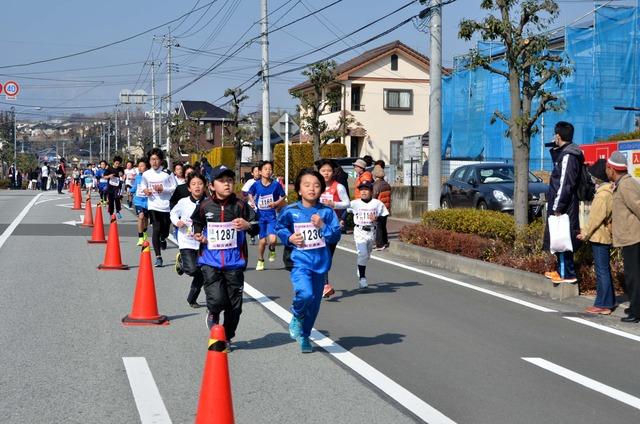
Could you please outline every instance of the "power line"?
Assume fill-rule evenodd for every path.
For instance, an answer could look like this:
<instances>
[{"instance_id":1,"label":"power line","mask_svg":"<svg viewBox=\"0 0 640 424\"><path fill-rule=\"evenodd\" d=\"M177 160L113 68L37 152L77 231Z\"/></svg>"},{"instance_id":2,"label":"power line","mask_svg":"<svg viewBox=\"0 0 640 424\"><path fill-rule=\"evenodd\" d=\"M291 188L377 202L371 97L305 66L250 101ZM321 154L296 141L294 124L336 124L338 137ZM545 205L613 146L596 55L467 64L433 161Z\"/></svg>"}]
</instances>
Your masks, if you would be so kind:
<instances>
[{"instance_id":1,"label":"power line","mask_svg":"<svg viewBox=\"0 0 640 424\"><path fill-rule=\"evenodd\" d=\"M160 28L165 27L179 20L216 2L218 0L213 0L213 1L189 12L183 14L177 18L168 21L154 27L128 37L96 47L78 52L56 57L25 63L0 66L0 69L29 66L37 64L52 62L93 52L125 42L151 32Z\"/></svg>"}]
</instances>

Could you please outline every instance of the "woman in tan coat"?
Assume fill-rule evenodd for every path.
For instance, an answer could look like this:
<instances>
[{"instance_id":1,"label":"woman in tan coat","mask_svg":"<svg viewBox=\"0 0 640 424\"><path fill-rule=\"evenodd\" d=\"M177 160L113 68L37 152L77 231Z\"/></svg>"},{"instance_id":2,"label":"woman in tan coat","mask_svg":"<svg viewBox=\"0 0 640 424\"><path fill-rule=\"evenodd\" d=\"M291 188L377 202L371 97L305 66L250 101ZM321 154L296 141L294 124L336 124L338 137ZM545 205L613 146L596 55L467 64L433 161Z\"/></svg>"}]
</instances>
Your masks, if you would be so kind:
<instances>
[{"instance_id":1,"label":"woman in tan coat","mask_svg":"<svg viewBox=\"0 0 640 424\"><path fill-rule=\"evenodd\" d=\"M613 198L613 191L606 174L606 159L600 159L595 164L588 168L590 174L596 179L597 187L596 193L591 205L588 221L578 237L579 240L590 241L594 260L597 286L594 305L585 309L587 313L609 315L615 306L615 294L611 275L610 260L610 254L612 242L611 221Z\"/></svg>"}]
</instances>

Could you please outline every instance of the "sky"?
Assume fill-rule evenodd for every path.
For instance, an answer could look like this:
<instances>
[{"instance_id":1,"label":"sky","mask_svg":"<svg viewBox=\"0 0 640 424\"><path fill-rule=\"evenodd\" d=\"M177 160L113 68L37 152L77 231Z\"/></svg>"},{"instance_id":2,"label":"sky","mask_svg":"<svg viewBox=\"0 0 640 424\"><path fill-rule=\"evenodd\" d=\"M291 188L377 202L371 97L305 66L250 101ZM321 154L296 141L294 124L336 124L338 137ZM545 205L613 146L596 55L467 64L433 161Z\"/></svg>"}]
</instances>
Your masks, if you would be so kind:
<instances>
[{"instance_id":1,"label":"sky","mask_svg":"<svg viewBox=\"0 0 640 424\"><path fill-rule=\"evenodd\" d=\"M262 48L256 39L260 33L260 0L217 0L211 4L211 0L112 0L108 1L84 0L3 0L3 22L0 34L0 82L17 81L22 89L15 101L7 101L0 95L0 110L6 110L13 105L23 118L59 117L74 113L90 114L101 111L113 111L120 91L142 89L151 94L151 62L157 63L156 89L158 97L167 93L167 50L161 43L162 36L171 32L177 46L173 48L173 107L181 100L204 100L220 105L227 101L222 97L225 89L240 86L244 88L257 79ZM344 49L350 50L335 59L340 64L364 51L398 39L428 56L429 35L410 23L360 48L353 46L385 31L417 13L424 7L417 2L352 36L347 34L407 4L410 0L268 0L269 22L271 30L295 22L270 34L269 45L272 74L321 59ZM443 8L443 58L445 66L452 66L454 56L465 54L474 44L457 38L458 24L462 18L480 19L487 14L479 8L480 0L458 0ZM271 79L271 110L293 110L295 103L287 90L304 79L299 70ZM580 22L589 22L594 5L591 0L558 0L561 10L559 18L552 24L553 29L570 24L587 14ZM128 41L89 53L30 66L12 66L71 54L124 39L157 26L161 27ZM261 103L260 83L247 90L249 98L244 104L243 113L255 111ZM611 5L635 4L635 0L612 0ZM303 16L329 5L323 12L296 22ZM300 56L332 42L336 43L314 53L295 59ZM216 63L217 68L199 80L193 81ZM221 58L237 50L236 56L220 64ZM162 25L194 10L191 14L168 25Z\"/></svg>"}]
</instances>

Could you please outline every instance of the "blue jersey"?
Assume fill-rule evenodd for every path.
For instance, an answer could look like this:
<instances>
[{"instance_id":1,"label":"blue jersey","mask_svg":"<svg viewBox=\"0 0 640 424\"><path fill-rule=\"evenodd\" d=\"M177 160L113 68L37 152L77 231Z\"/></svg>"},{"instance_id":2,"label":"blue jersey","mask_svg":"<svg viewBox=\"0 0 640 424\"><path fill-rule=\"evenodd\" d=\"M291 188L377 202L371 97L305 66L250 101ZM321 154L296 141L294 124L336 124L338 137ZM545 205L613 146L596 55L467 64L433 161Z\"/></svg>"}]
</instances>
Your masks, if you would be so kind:
<instances>
[{"instance_id":1,"label":"blue jersey","mask_svg":"<svg viewBox=\"0 0 640 424\"><path fill-rule=\"evenodd\" d=\"M276 233L286 248L292 248L291 257L295 268L304 268L320 274L327 272L330 269L332 260L328 244L338 244L341 236L340 223L333 209L318 202L316 206L305 208L300 201L283 208L281 212L276 225ZM313 249L299 249L290 243L289 238L295 231L294 224L309 224L313 214L319 215L322 219L325 225L318 233L324 240L325 246Z\"/></svg>"},{"instance_id":2,"label":"blue jersey","mask_svg":"<svg viewBox=\"0 0 640 424\"><path fill-rule=\"evenodd\" d=\"M133 184L130 189L130 192L134 194L133 199L133 203L134 205L142 208L147 209L148 203L148 197L142 197L136 195L137 189L142 179L142 174L136 174Z\"/></svg>"},{"instance_id":3,"label":"blue jersey","mask_svg":"<svg viewBox=\"0 0 640 424\"><path fill-rule=\"evenodd\" d=\"M104 179L103 177L106 170L101 168L97 168L99 169L96 172L96 177L98 180L98 186L99 190L104 191L107 187L108 181L105 177Z\"/></svg>"},{"instance_id":4,"label":"blue jersey","mask_svg":"<svg viewBox=\"0 0 640 424\"><path fill-rule=\"evenodd\" d=\"M92 184L93 182L94 175L92 170L88 169L86 169L83 174L84 178L85 184Z\"/></svg>"},{"instance_id":5,"label":"blue jersey","mask_svg":"<svg viewBox=\"0 0 640 424\"><path fill-rule=\"evenodd\" d=\"M257 180L251 187L248 193L253 196L254 201L257 208L258 218L261 221L272 221L276 219L276 209L272 207L268 207L269 203L275 202L285 196L284 188L276 181L272 181L268 186L263 185L262 180Z\"/></svg>"}]
</instances>

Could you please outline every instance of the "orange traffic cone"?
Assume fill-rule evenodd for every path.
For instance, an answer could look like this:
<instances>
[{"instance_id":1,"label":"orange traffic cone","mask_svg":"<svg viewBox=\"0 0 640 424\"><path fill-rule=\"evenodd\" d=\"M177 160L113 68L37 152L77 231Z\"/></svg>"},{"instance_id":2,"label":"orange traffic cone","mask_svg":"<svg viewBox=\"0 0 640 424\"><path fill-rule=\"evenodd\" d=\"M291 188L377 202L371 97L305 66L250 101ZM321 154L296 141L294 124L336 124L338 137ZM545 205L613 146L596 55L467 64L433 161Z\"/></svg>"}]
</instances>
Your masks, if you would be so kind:
<instances>
[{"instance_id":1,"label":"orange traffic cone","mask_svg":"<svg viewBox=\"0 0 640 424\"><path fill-rule=\"evenodd\" d=\"M128 270L130 266L122 264L120 249L119 238L117 224L115 215L112 215L106 249L103 263L98 266L98 269L103 270Z\"/></svg>"},{"instance_id":2,"label":"orange traffic cone","mask_svg":"<svg viewBox=\"0 0 640 424\"><path fill-rule=\"evenodd\" d=\"M73 193L74 189L74 181L73 178L69 184L68 191Z\"/></svg>"},{"instance_id":3,"label":"orange traffic cone","mask_svg":"<svg viewBox=\"0 0 640 424\"><path fill-rule=\"evenodd\" d=\"M93 227L94 225L91 203L91 202L90 198L87 198L85 205L85 213L83 223L79 226L86 227Z\"/></svg>"},{"instance_id":4,"label":"orange traffic cone","mask_svg":"<svg viewBox=\"0 0 640 424\"><path fill-rule=\"evenodd\" d=\"M68 193L69 191L70 197L71 197L75 199L76 194L76 186L72 181L69 187Z\"/></svg>"},{"instance_id":5,"label":"orange traffic cone","mask_svg":"<svg viewBox=\"0 0 640 424\"><path fill-rule=\"evenodd\" d=\"M103 244L107 242L105 238L104 231L104 225L101 205L98 203L96 207L96 213L95 220L92 233L92 238L87 242L91 244L95 244L99 243Z\"/></svg>"},{"instance_id":6,"label":"orange traffic cone","mask_svg":"<svg viewBox=\"0 0 640 424\"><path fill-rule=\"evenodd\" d=\"M214 325L211 330L202 383L195 424L234 424L234 418L230 379L228 365L226 338L223 325Z\"/></svg>"},{"instance_id":7,"label":"orange traffic cone","mask_svg":"<svg viewBox=\"0 0 640 424\"><path fill-rule=\"evenodd\" d=\"M159 315L158 311L155 287L149 242L144 241L142 248L136 286L133 302L132 312L122 319L123 326L130 326L170 325L167 317L163 315Z\"/></svg>"},{"instance_id":8,"label":"orange traffic cone","mask_svg":"<svg viewBox=\"0 0 640 424\"><path fill-rule=\"evenodd\" d=\"M72 210L81 210L82 208L82 202L80 188L79 186L75 186L74 193L74 204Z\"/></svg>"}]
</instances>

